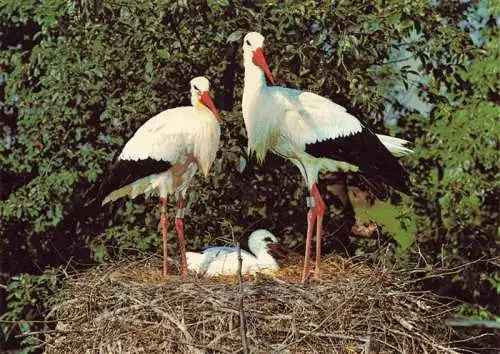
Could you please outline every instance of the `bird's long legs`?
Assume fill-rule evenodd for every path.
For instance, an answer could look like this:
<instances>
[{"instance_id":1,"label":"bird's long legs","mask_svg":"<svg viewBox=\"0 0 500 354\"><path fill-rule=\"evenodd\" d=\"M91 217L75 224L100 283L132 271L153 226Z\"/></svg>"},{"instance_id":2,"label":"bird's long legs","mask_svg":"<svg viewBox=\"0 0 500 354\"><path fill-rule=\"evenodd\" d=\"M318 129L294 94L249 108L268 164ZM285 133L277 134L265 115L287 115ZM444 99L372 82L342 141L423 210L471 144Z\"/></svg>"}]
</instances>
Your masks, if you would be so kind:
<instances>
[{"instance_id":1,"label":"bird's long legs","mask_svg":"<svg viewBox=\"0 0 500 354\"><path fill-rule=\"evenodd\" d=\"M168 222L167 217L167 197L162 197L161 199L160 197L161 205L161 224L162 228L163 248L163 275L167 277L168 271L168 241L167 226Z\"/></svg>"},{"instance_id":2,"label":"bird's long legs","mask_svg":"<svg viewBox=\"0 0 500 354\"><path fill-rule=\"evenodd\" d=\"M316 252L315 271L314 276L316 280L320 280L321 276L320 270L321 254L321 237L323 230L322 228L324 212L325 212L326 206L321 196L316 184L314 184L311 190L311 194L314 198L316 205L315 205L317 217L316 232Z\"/></svg>"},{"instance_id":3,"label":"bird's long legs","mask_svg":"<svg viewBox=\"0 0 500 354\"><path fill-rule=\"evenodd\" d=\"M302 275L302 282L304 283L307 279L309 275L309 261L311 250L312 236L315 225L316 227L316 253L315 276L316 279L320 279L320 269L319 269L321 258L321 238L323 217L326 206L320 194L316 184L313 185L310 191L310 196L308 204L310 208L308 212L307 219L308 224L307 231L306 245L303 270Z\"/></svg>"},{"instance_id":4,"label":"bird's long legs","mask_svg":"<svg viewBox=\"0 0 500 354\"><path fill-rule=\"evenodd\" d=\"M177 213L175 219L175 225L178 236L178 244L181 257L181 265L180 270L182 279L187 279L187 268L186 247L186 243L184 233L184 224L183 220L184 214L183 203L183 199L182 195L179 195L178 202L178 208Z\"/></svg>"},{"instance_id":5,"label":"bird's long legs","mask_svg":"<svg viewBox=\"0 0 500 354\"><path fill-rule=\"evenodd\" d=\"M309 210L307 216L307 230L306 245L305 250L304 263L302 275L302 283L305 283L309 274L309 260L311 251L312 235L313 231L314 223L316 219L316 213L315 208L313 205Z\"/></svg>"}]
</instances>

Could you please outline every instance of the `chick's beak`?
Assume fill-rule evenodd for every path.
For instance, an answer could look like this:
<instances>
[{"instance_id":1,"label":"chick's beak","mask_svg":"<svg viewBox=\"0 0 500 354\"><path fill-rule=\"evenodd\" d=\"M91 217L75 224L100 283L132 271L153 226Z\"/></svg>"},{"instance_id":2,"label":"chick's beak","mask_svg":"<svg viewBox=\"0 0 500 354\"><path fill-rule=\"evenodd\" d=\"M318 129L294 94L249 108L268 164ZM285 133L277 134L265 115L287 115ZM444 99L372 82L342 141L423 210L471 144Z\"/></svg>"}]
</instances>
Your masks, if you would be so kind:
<instances>
[{"instance_id":1,"label":"chick's beak","mask_svg":"<svg viewBox=\"0 0 500 354\"><path fill-rule=\"evenodd\" d=\"M267 246L270 252L276 257L281 258L285 258L289 255L291 251L287 248L281 245L281 244L277 242L275 243L269 243Z\"/></svg>"},{"instance_id":2,"label":"chick's beak","mask_svg":"<svg viewBox=\"0 0 500 354\"><path fill-rule=\"evenodd\" d=\"M269 68L262 48L257 48L254 52L253 50L253 55L252 60L254 64L262 69L269 80L274 86L275 82L272 75L272 74Z\"/></svg>"},{"instance_id":3,"label":"chick's beak","mask_svg":"<svg viewBox=\"0 0 500 354\"><path fill-rule=\"evenodd\" d=\"M213 112L217 119L220 119L220 115L219 112L215 106L215 105L211 97L210 96L208 91L204 91L200 96L200 100L202 103L204 105Z\"/></svg>"}]
</instances>

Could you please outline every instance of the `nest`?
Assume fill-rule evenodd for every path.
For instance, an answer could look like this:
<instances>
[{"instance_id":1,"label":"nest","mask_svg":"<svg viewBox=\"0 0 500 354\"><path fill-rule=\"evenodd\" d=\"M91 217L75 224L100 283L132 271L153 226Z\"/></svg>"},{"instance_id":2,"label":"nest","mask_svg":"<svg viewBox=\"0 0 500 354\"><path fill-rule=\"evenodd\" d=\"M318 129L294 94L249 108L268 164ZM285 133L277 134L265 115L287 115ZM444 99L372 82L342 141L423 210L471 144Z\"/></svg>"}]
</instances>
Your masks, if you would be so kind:
<instances>
[{"instance_id":1,"label":"nest","mask_svg":"<svg viewBox=\"0 0 500 354\"><path fill-rule=\"evenodd\" d=\"M414 289L410 280L390 270L372 267L336 256L323 260L322 281L300 285L300 266L285 267L274 277L259 276L245 279L241 285L236 278L193 278L183 282L177 276L161 277L161 260L153 258L140 262L122 262L94 268L70 278L57 297L58 303L49 316L57 321L57 327L46 334L45 353L142 353L165 352L187 353L242 352L245 345L250 352L264 353L396 353L456 352L449 345L452 331L442 321L454 309L444 304L433 294ZM243 316L246 326L240 326L240 293L243 299Z\"/></svg>"}]
</instances>

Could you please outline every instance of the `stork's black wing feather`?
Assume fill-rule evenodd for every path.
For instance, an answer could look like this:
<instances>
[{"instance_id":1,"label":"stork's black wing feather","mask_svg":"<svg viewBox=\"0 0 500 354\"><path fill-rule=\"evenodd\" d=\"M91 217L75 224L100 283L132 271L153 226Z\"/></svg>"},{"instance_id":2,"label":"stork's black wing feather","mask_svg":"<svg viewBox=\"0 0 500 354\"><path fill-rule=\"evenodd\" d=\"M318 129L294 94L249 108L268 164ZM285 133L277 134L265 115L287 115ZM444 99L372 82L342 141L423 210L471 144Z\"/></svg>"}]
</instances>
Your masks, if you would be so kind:
<instances>
[{"instance_id":1,"label":"stork's black wing feather","mask_svg":"<svg viewBox=\"0 0 500 354\"><path fill-rule=\"evenodd\" d=\"M105 175L98 194L98 199L102 201L108 194L140 179L152 175L168 171L172 165L169 161L161 160L157 160L150 158L137 160L131 160L119 159L109 168Z\"/></svg>"},{"instance_id":2,"label":"stork's black wing feather","mask_svg":"<svg viewBox=\"0 0 500 354\"><path fill-rule=\"evenodd\" d=\"M372 133L369 129L363 128L361 132L346 136L329 139L314 143L306 144L306 152L311 155L318 158L328 158L349 163L359 167L361 172L367 173L402 192L409 194L409 178L407 173L397 160L383 144L376 135Z\"/></svg>"}]
</instances>

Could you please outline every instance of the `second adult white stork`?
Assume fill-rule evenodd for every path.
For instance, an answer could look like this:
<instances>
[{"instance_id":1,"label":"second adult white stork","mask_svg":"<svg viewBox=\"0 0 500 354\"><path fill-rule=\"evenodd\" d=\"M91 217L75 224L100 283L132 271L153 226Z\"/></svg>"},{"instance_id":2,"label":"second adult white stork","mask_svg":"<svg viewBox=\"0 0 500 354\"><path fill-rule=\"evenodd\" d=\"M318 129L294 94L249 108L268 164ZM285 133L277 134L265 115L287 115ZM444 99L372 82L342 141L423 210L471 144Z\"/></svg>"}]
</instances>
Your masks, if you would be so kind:
<instances>
[{"instance_id":1,"label":"second adult white stork","mask_svg":"<svg viewBox=\"0 0 500 354\"><path fill-rule=\"evenodd\" d=\"M126 144L117 160L108 171L100 189L100 196L104 197L103 204L127 195L133 198L141 194L159 194L161 205L161 221L163 241L163 274L168 275L167 253L167 196L174 193L177 204L175 223L181 257L181 278L187 278L187 267L183 218L184 214L183 203L188 187L199 167L206 177L218 151L220 137L219 114L209 94L209 81L204 77L196 77L190 81L192 106L180 107L166 110L153 117L143 124Z\"/></svg>"},{"instance_id":2,"label":"second adult white stork","mask_svg":"<svg viewBox=\"0 0 500 354\"><path fill-rule=\"evenodd\" d=\"M309 261L313 230L316 225L316 254L315 277L320 278L321 242L322 226L325 204L317 188L318 174L321 169L337 172L359 171L370 175L403 192L408 192L408 175L393 155L403 155L411 151L405 147L405 140L383 135L375 135L356 118L347 112L345 108L325 98L313 93L281 87L267 85L266 76L272 84L274 79L266 61L263 50L264 38L260 33L250 32L244 37L243 48L245 75L242 108L248 139L249 152L255 152L258 160L262 162L268 150L290 160L300 171L305 181L310 194L308 200L307 233L302 282L309 276Z\"/></svg>"}]
</instances>

